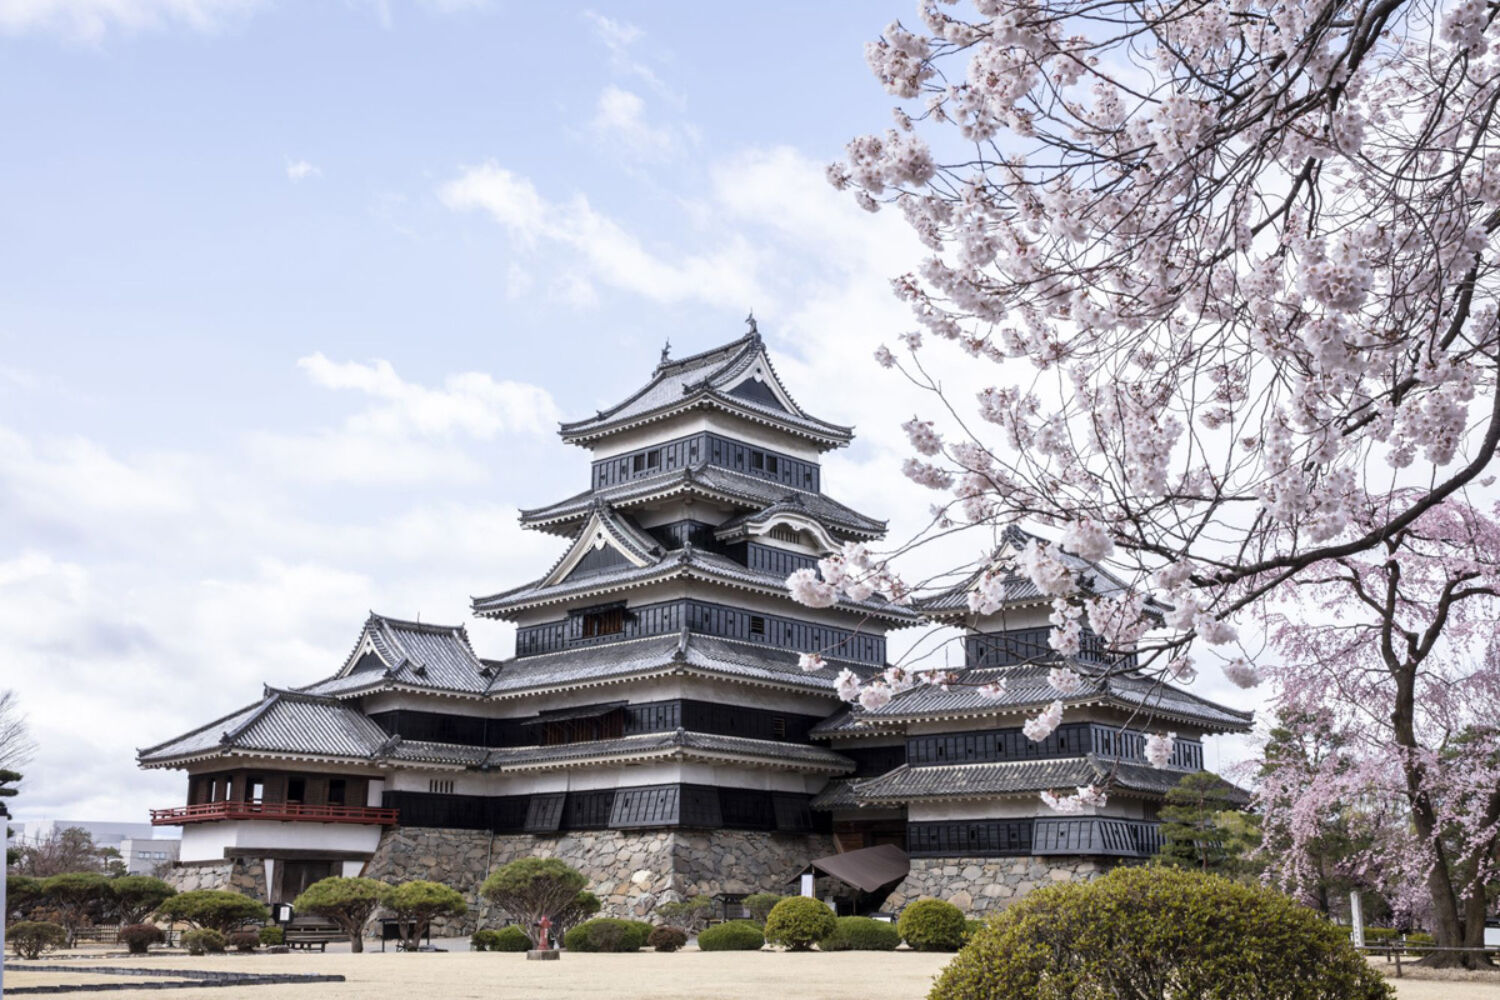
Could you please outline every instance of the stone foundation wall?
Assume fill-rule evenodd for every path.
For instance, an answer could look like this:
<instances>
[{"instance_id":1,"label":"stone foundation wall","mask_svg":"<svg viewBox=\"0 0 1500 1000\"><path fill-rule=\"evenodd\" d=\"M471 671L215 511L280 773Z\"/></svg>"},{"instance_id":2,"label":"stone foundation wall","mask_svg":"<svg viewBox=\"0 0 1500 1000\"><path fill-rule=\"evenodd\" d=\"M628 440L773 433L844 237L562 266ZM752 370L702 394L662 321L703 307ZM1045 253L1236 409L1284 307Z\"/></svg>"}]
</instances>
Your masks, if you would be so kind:
<instances>
[{"instance_id":1,"label":"stone foundation wall","mask_svg":"<svg viewBox=\"0 0 1500 1000\"><path fill-rule=\"evenodd\" d=\"M264 903L268 901L268 891L263 863L258 860L235 858L221 861L176 863L162 875L163 880L180 892L204 889L221 889L237 891Z\"/></svg>"},{"instance_id":2,"label":"stone foundation wall","mask_svg":"<svg viewBox=\"0 0 1500 1000\"><path fill-rule=\"evenodd\" d=\"M909 874L888 897L885 907L893 910L920 898L940 898L953 903L972 917L982 916L1003 908L1036 888L1057 882L1090 880L1107 872L1112 865L1094 859L1062 857L1030 857L1026 858L912 858Z\"/></svg>"},{"instance_id":3,"label":"stone foundation wall","mask_svg":"<svg viewBox=\"0 0 1500 1000\"><path fill-rule=\"evenodd\" d=\"M529 856L556 857L584 873L602 904L601 915L644 919L659 903L721 892L785 891L790 881L808 860L835 852L831 837L824 835L788 835L748 831L585 831L549 836L505 834L433 828L398 827L386 831L364 874L391 883L417 878L440 881L462 891L471 909L464 919L443 925L442 931L456 933L499 921L477 891L489 872L515 859Z\"/></svg>"}]
</instances>

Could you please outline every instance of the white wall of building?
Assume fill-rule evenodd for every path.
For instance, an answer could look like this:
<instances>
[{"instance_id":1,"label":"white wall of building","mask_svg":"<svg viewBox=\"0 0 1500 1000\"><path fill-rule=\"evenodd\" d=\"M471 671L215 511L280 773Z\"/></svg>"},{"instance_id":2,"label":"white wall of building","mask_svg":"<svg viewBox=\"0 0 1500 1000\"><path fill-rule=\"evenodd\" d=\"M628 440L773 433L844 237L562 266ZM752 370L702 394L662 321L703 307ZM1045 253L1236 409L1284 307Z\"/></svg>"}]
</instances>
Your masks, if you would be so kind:
<instances>
[{"instance_id":1,"label":"white wall of building","mask_svg":"<svg viewBox=\"0 0 1500 1000\"><path fill-rule=\"evenodd\" d=\"M372 853L378 843L382 827L378 825L293 822L276 822L260 820L222 821L187 824L183 830L180 860L184 862L222 860L228 847L244 851L290 849Z\"/></svg>"}]
</instances>

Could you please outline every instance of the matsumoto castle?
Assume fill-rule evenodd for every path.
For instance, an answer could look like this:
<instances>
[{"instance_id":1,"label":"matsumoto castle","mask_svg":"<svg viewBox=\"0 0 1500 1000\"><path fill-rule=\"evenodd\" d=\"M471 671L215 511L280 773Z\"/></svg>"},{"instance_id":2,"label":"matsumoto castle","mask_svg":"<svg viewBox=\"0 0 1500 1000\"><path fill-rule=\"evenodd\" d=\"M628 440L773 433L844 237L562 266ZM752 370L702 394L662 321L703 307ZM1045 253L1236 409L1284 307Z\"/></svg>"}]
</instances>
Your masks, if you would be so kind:
<instances>
[{"instance_id":1,"label":"matsumoto castle","mask_svg":"<svg viewBox=\"0 0 1500 1000\"><path fill-rule=\"evenodd\" d=\"M1049 601L1021 577L1009 582L1007 606L989 618L969 614L962 588L910 610L875 597L812 610L789 598L786 577L849 542L881 539L886 523L835 501L823 483L820 456L851 441L853 430L804 413L781 382L754 327L748 336L705 353L660 362L639 392L588 418L561 425L561 439L591 452L588 489L521 514L525 527L559 536L560 558L542 578L473 600L473 614L518 626L514 658L482 658L463 628L373 615L350 627L354 645L324 680L293 689L267 688L252 705L139 752L140 766L186 772L185 805L153 811L153 823L182 826L181 862L171 877L181 888L233 887L268 901L292 900L307 884L332 874L438 879L473 897L488 871L521 855L558 856L586 873L609 913L643 915L661 901L705 894L732 902L751 891L791 892L804 869L830 876L817 887L867 911L925 896L948 898L973 914L1004 905L1036 885L1150 857L1159 845L1158 808L1168 787L1203 764L1202 736L1249 730L1251 717L1127 671L1102 677L1100 645L1087 634L1072 667L1086 678L1082 691L1064 699L1068 721L1040 743L1025 738L1020 726L1056 697L1045 676L1060 658L1047 647ZM845 667L867 676L886 667L886 631L927 623L961 627L970 677L950 690L917 686L871 712L839 701L833 679ZM1107 781L1108 805L1065 816L1047 809L1038 793ZM1178 735L1168 768L1151 768L1142 756L1146 723ZM1003 675L1002 698L981 699L975 687ZM827 666L809 674L798 667L799 654L818 652ZM1119 583L1095 567L1091 586L1103 593Z\"/></svg>"}]
</instances>

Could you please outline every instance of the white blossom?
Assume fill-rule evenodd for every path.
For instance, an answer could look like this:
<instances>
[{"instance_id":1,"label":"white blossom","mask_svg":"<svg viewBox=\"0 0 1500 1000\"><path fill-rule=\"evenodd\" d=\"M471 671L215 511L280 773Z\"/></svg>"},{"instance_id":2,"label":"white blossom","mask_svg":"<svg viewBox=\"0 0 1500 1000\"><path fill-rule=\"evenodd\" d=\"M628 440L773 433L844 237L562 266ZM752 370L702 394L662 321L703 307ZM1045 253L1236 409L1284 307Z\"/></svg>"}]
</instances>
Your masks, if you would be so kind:
<instances>
[{"instance_id":1,"label":"white blossom","mask_svg":"<svg viewBox=\"0 0 1500 1000\"><path fill-rule=\"evenodd\" d=\"M858 698L862 680L850 669L845 667L837 676L834 683L835 690L840 699L846 702L852 702Z\"/></svg>"},{"instance_id":2,"label":"white blossom","mask_svg":"<svg viewBox=\"0 0 1500 1000\"><path fill-rule=\"evenodd\" d=\"M979 686L976 690L976 694L984 700L998 700L1004 697L1006 693L1006 681L1001 678Z\"/></svg>"},{"instance_id":3,"label":"white blossom","mask_svg":"<svg viewBox=\"0 0 1500 1000\"><path fill-rule=\"evenodd\" d=\"M1261 681L1260 674L1256 667L1240 656L1226 661L1222 667L1223 672L1227 679L1239 687L1245 689L1256 687Z\"/></svg>"},{"instance_id":4,"label":"white blossom","mask_svg":"<svg viewBox=\"0 0 1500 1000\"><path fill-rule=\"evenodd\" d=\"M803 605L816 608L830 607L837 603L838 595L836 588L819 579L816 572L809 568L802 568L794 571L787 579L787 587L793 599Z\"/></svg>"},{"instance_id":5,"label":"white blossom","mask_svg":"<svg viewBox=\"0 0 1500 1000\"><path fill-rule=\"evenodd\" d=\"M822 669L826 666L826 662L820 654L816 653L803 653L799 655L798 664L800 669L805 672L814 672Z\"/></svg>"},{"instance_id":6,"label":"white blossom","mask_svg":"<svg viewBox=\"0 0 1500 1000\"><path fill-rule=\"evenodd\" d=\"M1070 523L1060 540L1061 547L1090 563L1097 563L1106 559L1113 555L1116 548L1105 527L1093 519L1084 519Z\"/></svg>"},{"instance_id":7,"label":"white blossom","mask_svg":"<svg viewBox=\"0 0 1500 1000\"><path fill-rule=\"evenodd\" d=\"M889 703L892 696L892 692L889 686L880 681L874 681L864 686L859 693L858 698L859 704L866 710L875 711Z\"/></svg>"},{"instance_id":8,"label":"white blossom","mask_svg":"<svg viewBox=\"0 0 1500 1000\"><path fill-rule=\"evenodd\" d=\"M1161 769L1167 767L1170 762L1175 749L1175 733L1164 734L1154 733L1148 735L1145 741L1144 755L1153 768Z\"/></svg>"},{"instance_id":9,"label":"white blossom","mask_svg":"<svg viewBox=\"0 0 1500 1000\"><path fill-rule=\"evenodd\" d=\"M1048 671L1048 683L1051 688L1064 697L1075 697L1083 688L1083 679L1078 673L1068 667L1055 667Z\"/></svg>"},{"instance_id":10,"label":"white blossom","mask_svg":"<svg viewBox=\"0 0 1500 1000\"><path fill-rule=\"evenodd\" d=\"M1054 700L1039 714L1025 723L1023 727L1023 733L1030 740L1034 742L1040 742L1046 739L1057 727L1061 723L1063 714L1063 703L1059 700Z\"/></svg>"}]
</instances>

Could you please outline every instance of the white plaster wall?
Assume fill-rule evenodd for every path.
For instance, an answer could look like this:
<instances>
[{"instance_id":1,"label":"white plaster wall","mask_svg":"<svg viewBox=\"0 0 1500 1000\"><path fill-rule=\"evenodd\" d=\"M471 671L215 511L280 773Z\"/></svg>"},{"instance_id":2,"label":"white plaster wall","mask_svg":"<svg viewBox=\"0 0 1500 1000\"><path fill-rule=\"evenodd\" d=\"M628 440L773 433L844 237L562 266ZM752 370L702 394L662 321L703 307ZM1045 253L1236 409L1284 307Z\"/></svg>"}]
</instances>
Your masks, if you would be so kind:
<instances>
[{"instance_id":1,"label":"white plaster wall","mask_svg":"<svg viewBox=\"0 0 1500 1000\"><path fill-rule=\"evenodd\" d=\"M378 825L256 821L209 822L189 824L184 827L180 861L223 860L226 848L249 849L298 849L373 853L383 828Z\"/></svg>"},{"instance_id":2,"label":"white plaster wall","mask_svg":"<svg viewBox=\"0 0 1500 1000\"><path fill-rule=\"evenodd\" d=\"M477 698L442 697L415 692L380 692L361 699L361 709L367 714L396 710L420 711L474 717L487 717L493 715L493 710L485 699Z\"/></svg>"},{"instance_id":3,"label":"white plaster wall","mask_svg":"<svg viewBox=\"0 0 1500 1000\"><path fill-rule=\"evenodd\" d=\"M1022 606L1013 605L1005 608L995 614L974 619L973 626L975 630L983 632L994 632L1026 628L1049 626L1050 604L1042 603Z\"/></svg>"}]
</instances>

